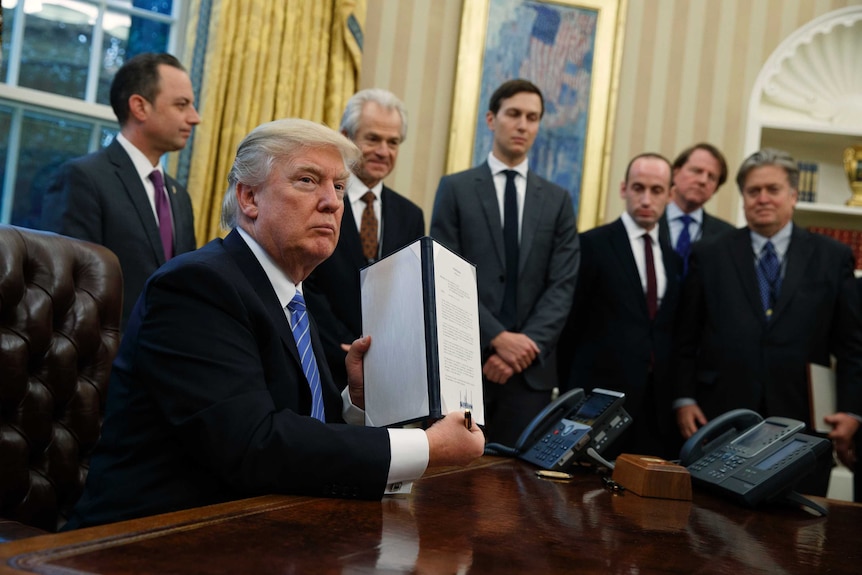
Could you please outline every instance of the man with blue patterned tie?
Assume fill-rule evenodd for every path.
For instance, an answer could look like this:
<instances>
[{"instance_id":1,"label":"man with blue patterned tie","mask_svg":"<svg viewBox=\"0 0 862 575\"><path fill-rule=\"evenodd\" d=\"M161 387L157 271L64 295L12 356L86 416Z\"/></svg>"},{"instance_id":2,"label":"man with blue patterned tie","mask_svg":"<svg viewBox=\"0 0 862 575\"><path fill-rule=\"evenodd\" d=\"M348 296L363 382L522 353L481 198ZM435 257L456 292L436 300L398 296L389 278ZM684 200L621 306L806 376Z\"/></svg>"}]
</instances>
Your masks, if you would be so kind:
<instances>
[{"instance_id":1,"label":"man with blue patterned tie","mask_svg":"<svg viewBox=\"0 0 862 575\"><path fill-rule=\"evenodd\" d=\"M808 363L829 364L831 354L837 358L838 412L827 419L834 429L829 435L841 460L851 461L852 438L860 422L850 414L862 412L862 315L853 279L854 259L849 246L793 225L792 218L797 198L799 173L795 161L785 152L765 148L744 160L737 177L748 226L711 241L694 244L678 312L675 348L675 404L678 426L683 437L689 437L706 421L734 408L747 408L765 416L782 416L804 421L812 431L808 387ZM798 488L804 493L825 496L830 470L822 467Z\"/></svg>"},{"instance_id":2,"label":"man with blue patterned tie","mask_svg":"<svg viewBox=\"0 0 862 575\"><path fill-rule=\"evenodd\" d=\"M429 466L466 464L482 454L485 438L477 426L465 427L465 413L452 413L427 429L381 429L344 423L363 423L364 389L361 358L372 343L369 336L354 341L347 356L348 386L340 396L323 357L322 345L302 295L302 282L319 263L332 254L338 239L348 176L360 152L347 138L314 122L293 119L271 122L254 129L240 144L223 204L222 223L232 232L194 252L175 257L149 279L133 312L112 371L102 435L92 461L84 493L67 527L82 527L269 493L372 499L404 489L405 484L420 477Z\"/></svg>"},{"instance_id":3,"label":"man with blue patterned tie","mask_svg":"<svg viewBox=\"0 0 862 575\"><path fill-rule=\"evenodd\" d=\"M698 143L682 151L672 164L673 184L671 190L671 200L659 222L659 234L661 239L675 250L683 260L685 274L692 243L700 240L716 236L726 231L734 229L732 225L714 216L709 215L703 208L727 179L727 163L722 153L713 145L706 143Z\"/></svg>"}]
</instances>

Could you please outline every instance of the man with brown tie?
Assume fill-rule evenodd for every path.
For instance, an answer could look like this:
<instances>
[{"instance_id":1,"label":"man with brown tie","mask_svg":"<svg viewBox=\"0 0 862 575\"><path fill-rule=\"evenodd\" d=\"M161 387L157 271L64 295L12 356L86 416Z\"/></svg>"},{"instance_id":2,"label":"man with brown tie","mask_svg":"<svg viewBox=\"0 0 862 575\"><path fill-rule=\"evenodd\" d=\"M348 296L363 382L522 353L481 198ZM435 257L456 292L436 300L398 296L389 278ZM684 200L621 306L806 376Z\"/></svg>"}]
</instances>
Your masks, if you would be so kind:
<instances>
[{"instance_id":1,"label":"man with brown tie","mask_svg":"<svg viewBox=\"0 0 862 575\"><path fill-rule=\"evenodd\" d=\"M129 59L116 74L111 84L110 101L120 125L120 132L109 146L86 156L72 160L61 166L45 196L42 228L104 245L116 254L121 264L124 282L122 328L125 326L145 282L154 271L172 257L196 248L191 200L184 187L163 173L159 159L166 153L182 149L200 119L195 107L191 80L180 63L173 55L145 53Z\"/></svg>"},{"instance_id":2,"label":"man with brown tie","mask_svg":"<svg viewBox=\"0 0 862 575\"><path fill-rule=\"evenodd\" d=\"M671 183L671 167L667 159L657 154L645 153L631 160L620 188L621 197L625 200L626 210L618 220L581 234L581 264L573 307L560 342L560 379L564 389L582 388L589 392L594 386L626 393L625 409L632 415L633 424L617 444L611 447L613 455L623 452L672 457L673 448L667 444L672 422L671 400L667 385L673 321L678 298L681 259L659 235L658 222L668 202Z\"/></svg>"},{"instance_id":3,"label":"man with brown tie","mask_svg":"<svg viewBox=\"0 0 862 575\"><path fill-rule=\"evenodd\" d=\"M421 208L382 183L394 168L400 147L407 134L407 114L402 102L391 92L380 89L366 89L357 93L349 100L341 121L340 131L359 147L363 155L351 175L344 201L344 214L339 241L334 254L314 270L305 283L305 294L309 309L317 322L329 366L338 387L342 390L348 382L344 364L348 345L361 335L361 308L359 274L361 268L423 236L425 232L424 217Z\"/></svg>"}]
</instances>

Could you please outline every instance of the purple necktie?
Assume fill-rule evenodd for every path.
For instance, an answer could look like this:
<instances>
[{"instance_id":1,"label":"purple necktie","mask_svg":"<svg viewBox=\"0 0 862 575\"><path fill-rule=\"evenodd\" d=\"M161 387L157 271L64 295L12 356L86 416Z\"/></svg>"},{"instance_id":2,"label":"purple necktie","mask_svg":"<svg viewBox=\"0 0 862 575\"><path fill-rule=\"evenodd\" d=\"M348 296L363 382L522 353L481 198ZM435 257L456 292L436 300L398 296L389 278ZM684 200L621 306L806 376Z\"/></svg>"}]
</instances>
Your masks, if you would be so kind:
<instances>
[{"instance_id":1,"label":"purple necktie","mask_svg":"<svg viewBox=\"0 0 862 575\"><path fill-rule=\"evenodd\" d=\"M159 170L155 170L150 173L149 178L153 182L155 189L155 203L160 235L166 261L170 260L173 255L173 229L169 201L164 184L163 176Z\"/></svg>"}]
</instances>

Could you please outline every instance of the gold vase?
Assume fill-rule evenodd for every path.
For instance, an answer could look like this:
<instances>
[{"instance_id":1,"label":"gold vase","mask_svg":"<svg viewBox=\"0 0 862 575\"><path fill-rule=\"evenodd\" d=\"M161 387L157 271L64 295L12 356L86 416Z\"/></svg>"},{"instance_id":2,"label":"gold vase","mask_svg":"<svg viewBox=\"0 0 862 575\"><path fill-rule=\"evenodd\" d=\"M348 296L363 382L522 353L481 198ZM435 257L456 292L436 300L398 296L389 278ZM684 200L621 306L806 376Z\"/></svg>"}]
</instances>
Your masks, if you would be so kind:
<instances>
[{"instance_id":1,"label":"gold vase","mask_svg":"<svg viewBox=\"0 0 862 575\"><path fill-rule=\"evenodd\" d=\"M851 188L852 194L851 198L845 203L849 206L857 206L862 207L862 145L855 145L845 149L843 156L843 161L846 174Z\"/></svg>"}]
</instances>

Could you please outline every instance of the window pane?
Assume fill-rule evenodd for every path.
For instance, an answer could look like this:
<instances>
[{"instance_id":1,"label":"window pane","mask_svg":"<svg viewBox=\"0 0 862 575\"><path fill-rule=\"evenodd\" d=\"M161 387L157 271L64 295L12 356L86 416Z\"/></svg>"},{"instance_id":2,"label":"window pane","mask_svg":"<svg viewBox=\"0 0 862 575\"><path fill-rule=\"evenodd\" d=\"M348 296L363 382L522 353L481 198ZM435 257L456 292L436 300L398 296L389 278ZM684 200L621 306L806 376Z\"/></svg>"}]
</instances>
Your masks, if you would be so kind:
<instances>
[{"instance_id":1,"label":"window pane","mask_svg":"<svg viewBox=\"0 0 862 575\"><path fill-rule=\"evenodd\" d=\"M11 221L13 225L35 228L39 228L42 211L42 200L56 169L65 161L87 153L90 135L94 125L90 122L69 119L34 111L25 111L22 126L22 133Z\"/></svg>"},{"instance_id":2,"label":"window pane","mask_svg":"<svg viewBox=\"0 0 862 575\"><path fill-rule=\"evenodd\" d=\"M105 127L101 127L100 133L100 137L99 146L102 148L107 147L112 142L119 132L119 129L116 127L111 128Z\"/></svg>"},{"instance_id":3,"label":"window pane","mask_svg":"<svg viewBox=\"0 0 862 575\"><path fill-rule=\"evenodd\" d=\"M2 27L2 64L0 64L0 81L7 82L8 60L11 50L11 40L14 21L15 2L4 2L2 8L2 16L3 20Z\"/></svg>"},{"instance_id":4,"label":"window pane","mask_svg":"<svg viewBox=\"0 0 862 575\"><path fill-rule=\"evenodd\" d=\"M25 29L18 85L77 98L84 98L87 76L92 33L98 10L95 6L67 0L61 4L40 3L34 0L27 0L25 7Z\"/></svg>"},{"instance_id":5,"label":"window pane","mask_svg":"<svg viewBox=\"0 0 862 575\"><path fill-rule=\"evenodd\" d=\"M9 149L9 142L11 123L12 109L5 106L0 106L0 206L4 206L5 190L6 165Z\"/></svg>"},{"instance_id":6,"label":"window pane","mask_svg":"<svg viewBox=\"0 0 862 575\"><path fill-rule=\"evenodd\" d=\"M147 10L164 15L171 15L172 11L172 0L133 0L135 1L126 0L119 3L131 7Z\"/></svg>"}]
</instances>

